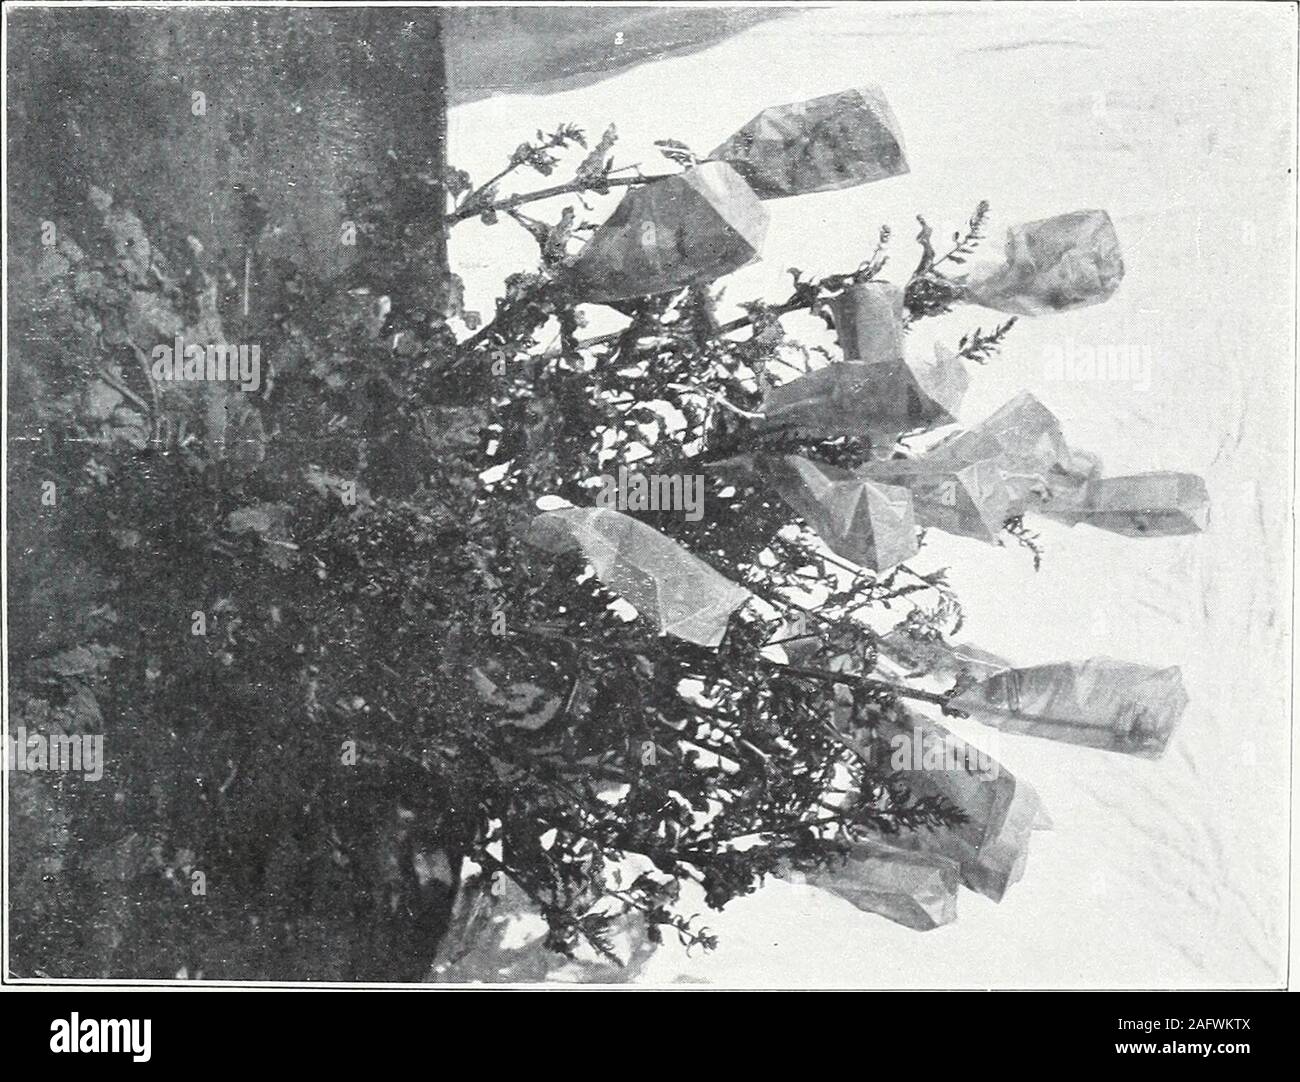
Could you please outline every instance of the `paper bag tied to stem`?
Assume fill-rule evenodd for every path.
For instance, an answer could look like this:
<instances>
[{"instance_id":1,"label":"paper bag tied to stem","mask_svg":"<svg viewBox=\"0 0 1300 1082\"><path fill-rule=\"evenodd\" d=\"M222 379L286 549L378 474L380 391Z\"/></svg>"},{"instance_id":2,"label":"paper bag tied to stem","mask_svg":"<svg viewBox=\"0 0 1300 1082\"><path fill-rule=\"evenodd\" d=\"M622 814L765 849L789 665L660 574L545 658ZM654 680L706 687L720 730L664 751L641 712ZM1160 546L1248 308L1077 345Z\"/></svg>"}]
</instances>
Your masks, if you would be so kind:
<instances>
[{"instance_id":1,"label":"paper bag tied to stem","mask_svg":"<svg viewBox=\"0 0 1300 1082\"><path fill-rule=\"evenodd\" d=\"M939 347L932 361L907 356L903 347L901 291L887 283L869 282L848 288L831 303L836 327L845 358L768 390L762 407L767 424L822 436L868 436L876 445L891 446L901 433L953 422L968 385L968 376L959 358Z\"/></svg>"},{"instance_id":2,"label":"paper bag tied to stem","mask_svg":"<svg viewBox=\"0 0 1300 1082\"><path fill-rule=\"evenodd\" d=\"M1081 210L1012 227L1008 232L1004 263L999 266L973 270L968 278L965 292L966 300L1000 311L1029 316L1066 311L1103 302L1116 292L1125 272L1117 235L1105 210Z\"/></svg>"},{"instance_id":3,"label":"paper bag tied to stem","mask_svg":"<svg viewBox=\"0 0 1300 1082\"><path fill-rule=\"evenodd\" d=\"M897 361L904 356L903 335L903 292L894 285L883 282L867 282L848 287L830 302L837 336L845 360L878 363Z\"/></svg>"},{"instance_id":4,"label":"paper bag tied to stem","mask_svg":"<svg viewBox=\"0 0 1300 1082\"><path fill-rule=\"evenodd\" d=\"M879 87L865 86L801 102L772 107L764 110L711 152L709 158L728 162L746 179L762 200L851 187L908 172L900 128Z\"/></svg>"},{"instance_id":5,"label":"paper bag tied to stem","mask_svg":"<svg viewBox=\"0 0 1300 1082\"><path fill-rule=\"evenodd\" d=\"M996 544L1005 522L1014 514L1015 501L995 463L987 460L966 466L956 466L931 463L923 456L915 459L891 459L868 463L857 470L859 474L887 484L903 486L911 492L917 521L922 525Z\"/></svg>"},{"instance_id":6,"label":"paper bag tied to stem","mask_svg":"<svg viewBox=\"0 0 1300 1082\"><path fill-rule=\"evenodd\" d=\"M714 280L758 259L766 233L769 216L753 192L729 165L722 162L709 162L629 190L616 209L580 251L567 272L572 295L581 302L607 302L672 291Z\"/></svg>"},{"instance_id":7,"label":"paper bag tied to stem","mask_svg":"<svg viewBox=\"0 0 1300 1082\"><path fill-rule=\"evenodd\" d=\"M918 552L917 534L911 496L906 488L881 484L835 466L794 455L745 455L712 464L713 470L739 478L751 473L773 488L835 554L868 569L880 570L894 566Z\"/></svg>"},{"instance_id":8,"label":"paper bag tied to stem","mask_svg":"<svg viewBox=\"0 0 1300 1082\"><path fill-rule=\"evenodd\" d=\"M959 863L964 885L999 902L1008 888L1022 877L1027 861L1030 836L1042 816L1041 803L1035 791L982 751L956 737L942 725L910 713L885 723L882 733L893 746L899 779L916 796L941 796L965 813L968 821L958 826L903 832L891 838L892 845L943 856Z\"/></svg>"},{"instance_id":9,"label":"paper bag tied to stem","mask_svg":"<svg viewBox=\"0 0 1300 1082\"><path fill-rule=\"evenodd\" d=\"M1209 497L1204 480L1197 475L1177 472L1153 472L1120 477L1096 479L1087 485L1077 500L1060 499L1047 503L1042 509L1045 514L1070 524L1084 523L1103 529L1133 537L1171 536L1201 532L1206 528L1209 518Z\"/></svg>"},{"instance_id":10,"label":"paper bag tied to stem","mask_svg":"<svg viewBox=\"0 0 1300 1082\"><path fill-rule=\"evenodd\" d=\"M844 864L805 873L805 882L843 898L862 910L880 915L911 929L925 931L956 921L957 891L961 876L958 862L938 854L910 851L876 840L864 840L853 844Z\"/></svg>"},{"instance_id":11,"label":"paper bag tied to stem","mask_svg":"<svg viewBox=\"0 0 1300 1082\"><path fill-rule=\"evenodd\" d=\"M1040 509L1049 504L1064 506L1063 501L1077 499L1088 484L1100 476L1100 462L1089 453L1072 450L1066 442L1057 418L1031 394L1023 392L977 426L949 437L926 454L926 461L933 465L947 465L959 468L990 460L998 467L1019 511Z\"/></svg>"},{"instance_id":12,"label":"paper bag tied to stem","mask_svg":"<svg viewBox=\"0 0 1300 1082\"><path fill-rule=\"evenodd\" d=\"M1010 669L987 677L973 688L956 696L951 705L1000 730L1150 757L1161 756L1189 701L1178 667L1159 668L1101 657L1077 662L1062 662Z\"/></svg>"},{"instance_id":13,"label":"paper bag tied to stem","mask_svg":"<svg viewBox=\"0 0 1300 1082\"><path fill-rule=\"evenodd\" d=\"M660 631L702 646L716 647L723 639L732 613L750 599L750 591L726 578L697 556L643 522L615 510L573 507L543 512L532 519L527 534L530 544L553 553L579 550L605 586L631 604Z\"/></svg>"}]
</instances>

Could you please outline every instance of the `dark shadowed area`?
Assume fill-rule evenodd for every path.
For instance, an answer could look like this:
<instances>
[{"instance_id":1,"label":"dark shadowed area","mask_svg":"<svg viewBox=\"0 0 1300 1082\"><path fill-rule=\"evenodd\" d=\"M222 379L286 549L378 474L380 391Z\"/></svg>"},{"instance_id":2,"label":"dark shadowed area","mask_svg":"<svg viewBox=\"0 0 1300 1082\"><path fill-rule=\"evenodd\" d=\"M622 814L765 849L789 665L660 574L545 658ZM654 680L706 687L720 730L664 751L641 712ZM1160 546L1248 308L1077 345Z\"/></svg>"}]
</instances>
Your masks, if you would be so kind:
<instances>
[{"instance_id":1,"label":"dark shadowed area","mask_svg":"<svg viewBox=\"0 0 1300 1082\"><path fill-rule=\"evenodd\" d=\"M238 233L241 199L255 195L276 227L262 244L263 255L304 260L316 273L337 273L352 253L337 241L344 194L385 148L411 138L422 112L408 91L422 67L410 33L421 10L354 8L297 10L281 8L255 11L191 10L180 20L161 10L23 10L11 17L9 159L18 204L43 219L83 202L89 185L112 179L115 197L151 226L172 227L219 249ZM454 9L446 13L446 53L451 106L499 93L536 93L583 85L658 57L692 51L782 12L740 8L533 8Z\"/></svg>"}]
</instances>

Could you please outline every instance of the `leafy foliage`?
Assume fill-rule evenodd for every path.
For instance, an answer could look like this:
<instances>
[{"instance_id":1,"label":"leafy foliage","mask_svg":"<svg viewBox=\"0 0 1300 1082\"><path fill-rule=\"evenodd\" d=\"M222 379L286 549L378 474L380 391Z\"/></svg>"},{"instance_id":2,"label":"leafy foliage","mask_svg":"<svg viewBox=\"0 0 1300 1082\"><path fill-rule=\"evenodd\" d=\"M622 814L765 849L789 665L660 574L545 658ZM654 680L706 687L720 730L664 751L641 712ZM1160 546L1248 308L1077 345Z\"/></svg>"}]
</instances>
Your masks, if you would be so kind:
<instances>
[{"instance_id":1,"label":"leafy foliage","mask_svg":"<svg viewBox=\"0 0 1300 1082\"><path fill-rule=\"evenodd\" d=\"M57 508L15 517L12 557L15 723L77 710L69 726L106 734L113 764L108 785L19 791L29 829L49 798L48 875L20 881L14 969L57 976L420 977L443 931L462 864L511 879L546 917L554 950L612 952L612 928L629 913L694 945L714 942L702 919L679 911L686 882L717 909L788 865L836 861L856 836L950 825L962 816L939 800L917 799L888 774L876 730L913 692L875 678L875 636L861 616L897 606L936 633L961 619L942 574L870 573L838 561L773 491L708 475L707 514L697 523L661 510L637 518L757 598L732 618L717 649L657 636L645 613L632 620L577 554L543 555L523 539L541 496L589 505L592 479L621 467L690 474L734 453L796 454L850 469L874 453L865 438L811 439L753 424L765 387L808 359L778 318L881 273L884 243L853 271L809 281L796 271L791 299L720 324L709 287L637 301L624 332L587 341L555 274L576 219L526 225L539 241L539 266L508 276L493 320L459 343L448 322L461 312L456 281L429 277L429 201L447 185L452 221L497 215L497 181L519 167L550 175L585 134L564 124L513 151L504 171L481 186L452 169L436 182L391 154L370 185L351 194L363 242L346 277L327 282L285 263L261 323L237 323L238 261L175 237L155 242L134 217L105 203L60 226L65 241L16 261L10 507L36 508L43 480L58 484ZM275 375L258 397L152 381L141 347L176 331L261 341ZM957 290L928 265L907 291L912 318L932 314ZM579 165L570 191L608 190L613 126ZM69 943L58 928L106 928L93 943ZM69 651L85 651L94 664L67 674ZM211 886L201 899L189 889L196 868ZM205 614L207 634L192 634L192 613ZM57 559L56 593L43 593Z\"/></svg>"},{"instance_id":2,"label":"leafy foliage","mask_svg":"<svg viewBox=\"0 0 1300 1082\"><path fill-rule=\"evenodd\" d=\"M686 144L676 139L663 139L654 141L663 156L678 165L685 167L695 166L700 160Z\"/></svg>"},{"instance_id":3,"label":"leafy foliage","mask_svg":"<svg viewBox=\"0 0 1300 1082\"><path fill-rule=\"evenodd\" d=\"M1017 321L1015 316L996 327L986 336L980 327L961 338L958 344L957 355L981 364L987 363L988 358L999 349L1004 338Z\"/></svg>"},{"instance_id":4,"label":"leafy foliage","mask_svg":"<svg viewBox=\"0 0 1300 1082\"><path fill-rule=\"evenodd\" d=\"M913 316L940 315L949 311L963 296L962 276L948 276L938 269L947 261L961 267L983 239L983 228L989 212L988 201L981 201L969 220L965 231L958 231L953 234L953 247L937 258L932 241L932 230L924 217L916 215L921 228L916 238L922 249L922 257L906 288L906 305Z\"/></svg>"}]
</instances>

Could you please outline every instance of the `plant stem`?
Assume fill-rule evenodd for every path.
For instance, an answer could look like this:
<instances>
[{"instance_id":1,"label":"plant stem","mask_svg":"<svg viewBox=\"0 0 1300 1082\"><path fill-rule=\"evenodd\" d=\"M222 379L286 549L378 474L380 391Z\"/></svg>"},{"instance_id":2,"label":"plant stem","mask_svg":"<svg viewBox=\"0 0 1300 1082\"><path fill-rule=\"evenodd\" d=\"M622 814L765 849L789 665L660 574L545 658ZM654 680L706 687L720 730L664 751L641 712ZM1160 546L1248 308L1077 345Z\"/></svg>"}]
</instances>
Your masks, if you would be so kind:
<instances>
[{"instance_id":1,"label":"plant stem","mask_svg":"<svg viewBox=\"0 0 1300 1082\"><path fill-rule=\"evenodd\" d=\"M772 671L806 679L814 679L830 686L837 684L860 687L868 690L895 694L902 697L944 706L948 704L948 697L942 693L930 692L860 675L789 664L758 656L756 662ZM561 643L626 656L671 660L654 648L619 645L524 627L515 627L509 634Z\"/></svg>"},{"instance_id":2,"label":"plant stem","mask_svg":"<svg viewBox=\"0 0 1300 1082\"><path fill-rule=\"evenodd\" d=\"M768 310L778 317L798 310L811 308L812 302L796 295L784 303L773 306ZM719 325L713 333L713 338L753 325L754 317L748 314ZM626 333L626 329L582 340L576 344L579 349L616 342ZM559 351L553 350L542 355L543 359L552 359L561 355Z\"/></svg>"},{"instance_id":3,"label":"plant stem","mask_svg":"<svg viewBox=\"0 0 1300 1082\"><path fill-rule=\"evenodd\" d=\"M608 188L633 186L659 179L660 176L637 176L622 178L602 178L597 181L575 179L568 182L532 192L520 193L486 204L477 204L470 198L458 209L445 216L445 222L450 225L478 216L486 212L504 212L529 203L568 194L576 194L591 191L604 193ZM495 183L503 174L488 183ZM670 177L677 174L663 174Z\"/></svg>"},{"instance_id":4,"label":"plant stem","mask_svg":"<svg viewBox=\"0 0 1300 1082\"><path fill-rule=\"evenodd\" d=\"M918 244L922 249L922 256L912 278L920 277L930 272L935 263L935 251L931 240L932 232L931 228L921 215L917 215L917 220L921 227L916 239Z\"/></svg>"}]
</instances>

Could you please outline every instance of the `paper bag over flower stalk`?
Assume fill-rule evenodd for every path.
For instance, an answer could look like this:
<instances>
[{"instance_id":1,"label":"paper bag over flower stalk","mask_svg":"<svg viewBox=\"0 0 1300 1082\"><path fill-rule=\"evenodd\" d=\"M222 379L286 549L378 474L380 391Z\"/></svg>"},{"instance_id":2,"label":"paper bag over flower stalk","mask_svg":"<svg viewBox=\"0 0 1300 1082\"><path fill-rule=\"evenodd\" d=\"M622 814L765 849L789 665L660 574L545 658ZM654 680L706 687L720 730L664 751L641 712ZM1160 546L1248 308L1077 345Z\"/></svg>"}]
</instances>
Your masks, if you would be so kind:
<instances>
[{"instance_id":1,"label":"paper bag over flower stalk","mask_svg":"<svg viewBox=\"0 0 1300 1082\"><path fill-rule=\"evenodd\" d=\"M903 291L886 282L866 282L849 287L831 302L835 330L844 359L872 363L885 363L903 358Z\"/></svg>"},{"instance_id":2,"label":"paper bag over flower stalk","mask_svg":"<svg viewBox=\"0 0 1300 1082\"><path fill-rule=\"evenodd\" d=\"M711 152L710 159L729 162L763 200L845 188L908 173L900 128L879 87L865 86L801 102L767 108Z\"/></svg>"},{"instance_id":3,"label":"paper bag over flower stalk","mask_svg":"<svg viewBox=\"0 0 1300 1082\"><path fill-rule=\"evenodd\" d=\"M915 459L891 459L864 464L857 472L878 482L906 487L912 494L917 521L922 525L996 544L1007 520L1015 514L1015 502L995 463L987 460L966 466L934 464L923 456Z\"/></svg>"},{"instance_id":4,"label":"paper bag over flower stalk","mask_svg":"<svg viewBox=\"0 0 1300 1082\"><path fill-rule=\"evenodd\" d=\"M966 283L965 300L996 310L1029 316L1060 312L1101 303L1111 297L1125 274L1118 239L1108 214L1103 210L1081 210L1012 227L1008 232L1005 262L1001 266L972 271Z\"/></svg>"},{"instance_id":5,"label":"paper bag over flower stalk","mask_svg":"<svg viewBox=\"0 0 1300 1082\"><path fill-rule=\"evenodd\" d=\"M1156 667L1102 657L1021 667L969 643L952 643L943 638L916 639L901 626L877 641L881 657L908 677L924 674L949 683L960 679L965 687L950 701L953 707L994 728L1013 733L1154 758L1161 756L1188 702L1179 667Z\"/></svg>"},{"instance_id":6,"label":"paper bag over flower stalk","mask_svg":"<svg viewBox=\"0 0 1300 1082\"><path fill-rule=\"evenodd\" d=\"M903 432L952 423L967 388L969 378L960 360L949 351L937 347L933 361L906 357L902 346L901 293L888 283L869 282L850 288L832 303L837 330L846 360L828 365L769 390L762 408L768 424L821 436L866 435L878 446L890 447Z\"/></svg>"},{"instance_id":7,"label":"paper bag over flower stalk","mask_svg":"<svg viewBox=\"0 0 1300 1082\"><path fill-rule=\"evenodd\" d=\"M758 259L768 225L768 214L747 184L724 162L706 162L683 173L654 180L630 190L607 220L580 251L568 271L574 299L587 302L607 302L657 294L713 281Z\"/></svg>"},{"instance_id":8,"label":"paper bag over flower stalk","mask_svg":"<svg viewBox=\"0 0 1300 1082\"><path fill-rule=\"evenodd\" d=\"M957 894L961 874L958 862L938 853L913 852L877 840L862 840L852 844L843 864L806 872L804 881L845 899L861 910L877 914L913 930L928 931L956 920Z\"/></svg>"},{"instance_id":9,"label":"paper bag over flower stalk","mask_svg":"<svg viewBox=\"0 0 1300 1082\"><path fill-rule=\"evenodd\" d=\"M1070 524L1084 523L1103 529L1133 537L1170 536L1202 532L1209 522L1209 498L1204 479L1194 474L1164 471L1095 480L1087 485L1077 499L1051 501L1041 509L1045 514Z\"/></svg>"},{"instance_id":10,"label":"paper bag over flower stalk","mask_svg":"<svg viewBox=\"0 0 1300 1082\"><path fill-rule=\"evenodd\" d=\"M1162 669L1098 656L1081 662L1060 662L1021 668L1008 668L955 697L951 705L994 727L1010 732L1050 738L1059 741L1153 757L1161 756L1189 701L1177 666Z\"/></svg>"},{"instance_id":11,"label":"paper bag over flower stalk","mask_svg":"<svg viewBox=\"0 0 1300 1082\"><path fill-rule=\"evenodd\" d=\"M919 550L911 494L904 488L874 482L837 467L798 456L744 455L710 465L724 475L758 474L813 529L832 552L871 570L889 569L914 555Z\"/></svg>"},{"instance_id":12,"label":"paper bag over flower stalk","mask_svg":"<svg viewBox=\"0 0 1300 1082\"><path fill-rule=\"evenodd\" d=\"M580 551L602 583L633 606L660 631L702 646L715 647L721 642L732 613L751 598L750 592L714 570L710 565L643 522L612 509L573 507L543 512L532 519L527 536L531 544L550 552Z\"/></svg>"},{"instance_id":13,"label":"paper bag over flower stalk","mask_svg":"<svg viewBox=\"0 0 1300 1082\"><path fill-rule=\"evenodd\" d=\"M1019 780L986 753L959 739L942 725L912 713L900 713L883 721L879 733L906 761L898 773L915 796L941 797L961 809L967 822L930 831L905 831L890 840L900 848L947 857L959 863L964 886L999 902L1008 888L1022 877L1027 861L1030 836L1042 814L1041 800L1031 786Z\"/></svg>"},{"instance_id":14,"label":"paper bag over flower stalk","mask_svg":"<svg viewBox=\"0 0 1300 1082\"><path fill-rule=\"evenodd\" d=\"M1086 485L1100 476L1100 462L1091 454L1073 450L1066 444L1057 418L1031 394L1023 392L977 426L952 436L929 451L924 459L933 466L946 465L959 468L991 460L1002 473L1005 482L1017 503L1016 514L1028 509L1035 510L1055 500L1058 506L1081 495Z\"/></svg>"}]
</instances>

